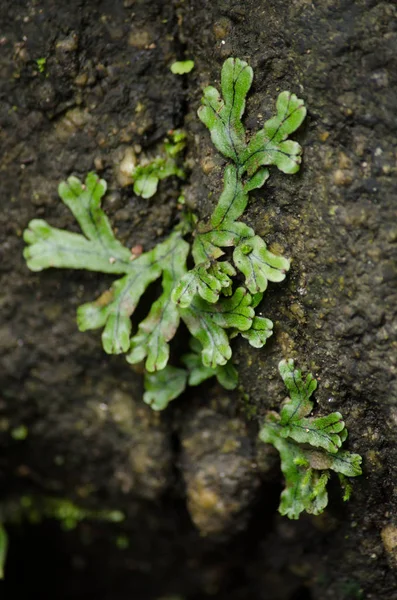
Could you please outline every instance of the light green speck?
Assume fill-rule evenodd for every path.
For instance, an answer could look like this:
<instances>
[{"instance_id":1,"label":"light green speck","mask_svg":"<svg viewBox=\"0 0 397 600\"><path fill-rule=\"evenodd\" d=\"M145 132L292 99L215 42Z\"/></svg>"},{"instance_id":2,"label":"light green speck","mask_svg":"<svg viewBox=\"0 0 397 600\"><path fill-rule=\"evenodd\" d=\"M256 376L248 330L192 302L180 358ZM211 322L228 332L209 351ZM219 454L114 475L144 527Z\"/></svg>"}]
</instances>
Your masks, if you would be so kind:
<instances>
[{"instance_id":1,"label":"light green speck","mask_svg":"<svg viewBox=\"0 0 397 600\"><path fill-rule=\"evenodd\" d=\"M15 440L21 441L26 439L28 435L28 429L25 425L21 425L17 427L12 429L10 433L12 438Z\"/></svg>"},{"instance_id":2,"label":"light green speck","mask_svg":"<svg viewBox=\"0 0 397 600\"><path fill-rule=\"evenodd\" d=\"M119 549L123 550L128 548L129 546L129 540L127 536L123 535L119 535L116 539L116 545Z\"/></svg>"},{"instance_id":3,"label":"light green speck","mask_svg":"<svg viewBox=\"0 0 397 600\"><path fill-rule=\"evenodd\" d=\"M172 64L170 68L173 74L183 75L184 74L191 72L194 67L194 61L192 60L187 60L185 61L177 61Z\"/></svg>"}]
</instances>

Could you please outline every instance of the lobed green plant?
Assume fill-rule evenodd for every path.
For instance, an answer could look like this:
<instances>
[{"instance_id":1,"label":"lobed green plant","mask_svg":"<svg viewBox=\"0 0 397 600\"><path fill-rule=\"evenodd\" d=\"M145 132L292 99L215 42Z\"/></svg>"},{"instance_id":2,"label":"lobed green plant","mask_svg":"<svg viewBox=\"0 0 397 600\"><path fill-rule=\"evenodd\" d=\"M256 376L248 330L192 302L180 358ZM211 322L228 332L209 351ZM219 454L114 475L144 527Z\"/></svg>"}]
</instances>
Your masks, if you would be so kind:
<instances>
[{"instance_id":1,"label":"lobed green plant","mask_svg":"<svg viewBox=\"0 0 397 600\"><path fill-rule=\"evenodd\" d=\"M303 102L290 92L282 92L278 97L275 116L266 122L261 130L248 138L242 120L247 95L253 80L253 69L243 60L229 58L224 63L221 76L221 94L212 86L206 88L198 115L209 130L214 145L228 161L224 175L223 190L218 202L208 220L200 221L186 214L167 238L138 257L115 238L108 219L100 205L107 183L91 172L83 183L74 176L59 185L59 195L79 223L82 235L54 228L42 220L32 220L23 236L27 244L24 255L31 270L40 271L51 267L85 269L120 275L111 288L94 301L78 308L77 319L79 330L103 328L102 339L104 350L111 354L125 353L128 362L134 364L145 360L145 388L144 401L157 410L162 410L189 385L195 385L212 376L230 390L237 385L237 374L231 363L232 351L230 340L240 334L255 348L261 348L272 333L273 323L255 313L269 282L281 282L290 266L289 259L270 253L263 239L241 220L248 203L250 191L263 186L269 176L268 166L274 165L287 174L297 173L301 160L301 148L298 143L287 139L301 124L307 114ZM182 357L183 367L169 365L170 343L183 320L192 337L189 353ZM131 318L148 285L161 278L162 292L142 322L132 325ZM135 172L135 186L140 176L161 178L138 166ZM190 254L193 265L189 270L187 263Z\"/></svg>"},{"instance_id":2,"label":"lobed green plant","mask_svg":"<svg viewBox=\"0 0 397 600\"><path fill-rule=\"evenodd\" d=\"M310 399L317 386L317 382L310 373L303 380L301 370L294 370L294 360L279 362L279 372L289 392L289 397L284 403L279 413L269 412L259 434L261 441L272 444L280 453L281 469L285 478L285 488L282 493L279 508L280 513L296 520L303 511L316 515L322 512L328 503L327 484L332 470L337 473L344 492L343 499L348 500L351 494L351 485L347 477L355 477L361 474L361 456L342 449L342 445L346 440L348 433L341 413L335 412L323 417L309 417L314 405Z\"/></svg>"}]
</instances>

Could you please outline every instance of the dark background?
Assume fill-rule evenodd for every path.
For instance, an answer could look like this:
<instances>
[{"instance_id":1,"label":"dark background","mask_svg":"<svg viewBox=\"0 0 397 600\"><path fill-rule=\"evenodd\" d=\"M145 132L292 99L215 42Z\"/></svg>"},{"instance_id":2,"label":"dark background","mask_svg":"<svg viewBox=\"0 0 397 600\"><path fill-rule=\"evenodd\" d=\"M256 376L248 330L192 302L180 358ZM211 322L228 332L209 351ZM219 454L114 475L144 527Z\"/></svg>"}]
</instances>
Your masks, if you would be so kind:
<instances>
[{"instance_id":1,"label":"dark background","mask_svg":"<svg viewBox=\"0 0 397 600\"><path fill-rule=\"evenodd\" d=\"M1 150L0 211L0 486L2 513L23 494L68 498L92 510L119 509L128 517L122 525L88 521L65 533L58 522L7 526L11 542L6 583L0 583L1 598L80 599L113 600L136 599L328 600L397 598L396 447L397 408L396 349L397 210L396 205L397 133L397 8L394 2L339 0L172 1L142 0L2 2L0 10L0 146ZM256 74L246 111L246 129L254 132L273 112L277 94L287 88L304 99L310 113L296 137L304 147L304 163L299 175L290 177L274 172L265 188L254 193L245 219L274 248L293 258L287 281L268 290L262 311L275 322L275 334L263 350L255 350L242 341L234 347L242 387L233 395L211 385L188 392L163 414L155 415L142 402L142 377L120 357L108 357L102 352L99 332L79 333L75 320L76 306L101 294L112 280L104 275L65 271L29 272L22 258L22 232L32 217L46 218L52 225L77 230L72 217L56 196L57 183L72 173L81 177L94 167L110 184L104 206L122 242L150 248L171 230L177 216L178 181L166 180L153 200L142 200L120 184L118 166L128 146L154 151L170 128L185 127L189 140L187 159L191 173L185 196L202 218L209 214L220 191L224 164L196 115L203 86L219 83L220 67L228 55L248 60ZM276 513L282 478L272 456L257 440L258 425L267 409L277 407L284 394L276 365L282 357L294 357L300 367L311 370L320 382L316 397L320 411L341 410L349 427L349 448L364 457L364 476L354 482L353 500L343 506L337 485L331 485L329 507L323 515L291 522ZM195 70L186 77L173 76L168 66L185 57L195 59ZM16 441L10 433L21 424L29 428L26 440ZM120 534L129 539L129 549L119 549L115 541ZM36 60L45 57L45 72L40 74Z\"/></svg>"}]
</instances>

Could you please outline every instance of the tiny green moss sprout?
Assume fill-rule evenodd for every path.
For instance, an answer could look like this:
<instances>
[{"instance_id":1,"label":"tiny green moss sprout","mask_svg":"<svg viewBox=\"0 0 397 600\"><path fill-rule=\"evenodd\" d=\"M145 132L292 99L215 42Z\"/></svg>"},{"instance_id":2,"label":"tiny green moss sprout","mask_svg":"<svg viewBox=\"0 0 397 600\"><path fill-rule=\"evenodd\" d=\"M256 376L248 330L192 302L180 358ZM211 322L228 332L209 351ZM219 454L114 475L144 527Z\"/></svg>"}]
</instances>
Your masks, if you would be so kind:
<instances>
[{"instance_id":1,"label":"tiny green moss sprout","mask_svg":"<svg viewBox=\"0 0 397 600\"><path fill-rule=\"evenodd\" d=\"M186 135L184 131L180 130L172 130L164 141L163 148L160 155L142 162L134 168L131 174L135 194L147 199L153 196L157 191L159 181L172 176L176 176L181 179L185 179L186 174L180 163L178 155L182 152L186 144Z\"/></svg>"},{"instance_id":2,"label":"tiny green moss sprout","mask_svg":"<svg viewBox=\"0 0 397 600\"><path fill-rule=\"evenodd\" d=\"M174 74L181 75L190 73L194 67L194 61L192 60L186 60L184 61L177 61L172 64L170 68L171 72Z\"/></svg>"},{"instance_id":3,"label":"tiny green moss sprout","mask_svg":"<svg viewBox=\"0 0 397 600\"><path fill-rule=\"evenodd\" d=\"M115 541L117 548L119 548L121 550L125 550L129 548L130 544L129 538L125 535L118 535Z\"/></svg>"},{"instance_id":4,"label":"tiny green moss sprout","mask_svg":"<svg viewBox=\"0 0 397 600\"><path fill-rule=\"evenodd\" d=\"M259 434L261 441L272 444L280 453L281 469L285 478L285 488L282 493L279 508L280 513L296 520L303 511L316 515L322 513L328 503L328 496L326 487L332 470L337 473L343 490L343 498L346 502L350 498L352 486L348 478L361 475L361 456L341 448L347 437L348 433L341 413L336 412L320 417L309 417L315 403L310 399L317 386L317 382L310 373L304 379L300 370L294 370L294 360L280 361L279 372L289 392L289 397L284 403L279 413L269 412Z\"/></svg>"},{"instance_id":5,"label":"tiny green moss sprout","mask_svg":"<svg viewBox=\"0 0 397 600\"><path fill-rule=\"evenodd\" d=\"M36 58L36 63L39 73L43 73L45 72L47 59L45 57L41 57L37 59Z\"/></svg>"},{"instance_id":6,"label":"tiny green moss sprout","mask_svg":"<svg viewBox=\"0 0 397 600\"><path fill-rule=\"evenodd\" d=\"M283 282L290 264L288 259L271 253L263 239L241 220L248 203L250 191L263 186L269 176L268 167L275 166L286 174L296 173L300 167L302 149L298 143L287 139L301 124L307 114L303 102L290 92L282 92L278 97L275 116L265 122L263 129L248 137L242 119L247 95L253 80L253 69L243 60L229 58L224 63L221 75L221 94L213 87L206 87L198 115L209 130L214 145L228 161L224 174L223 190L210 218L200 221L187 210L181 214L181 221L168 236L151 249L137 256L117 240L101 204L107 184L94 173L89 173L84 182L73 176L59 185L59 195L80 225L81 234L54 228L44 220L34 219L24 233L25 247L24 254L28 267L35 272L50 268L86 269L120 276L96 301L81 305L76 313L79 330L102 329L102 346L108 354L125 354L130 364L145 362L145 401L155 410L162 410L189 385L196 385L214 375L227 390L237 386L237 373L231 362L232 354L231 340L239 334L254 348L261 348L272 333L273 325L269 319L255 313L269 282ZM183 177L174 157L184 149L185 133L176 130L165 143L164 156L148 164L137 166L132 174L135 192L149 198L156 191L158 180L173 174ZM191 335L190 350L177 365L169 365L170 345L182 320ZM140 324L131 319L147 288L158 279L163 288Z\"/></svg>"},{"instance_id":7,"label":"tiny green moss sprout","mask_svg":"<svg viewBox=\"0 0 397 600\"><path fill-rule=\"evenodd\" d=\"M64 531L74 530L80 522L88 520L104 522L119 523L125 519L125 514L118 510L96 510L85 508L78 506L71 501L65 498L58 498L54 497L25 495L20 497L7 500L0 503L0 579L4 578L4 567L7 555L8 543L8 536L4 524L20 524L26 521L33 525L39 524L46 519L57 520Z\"/></svg>"},{"instance_id":8,"label":"tiny green moss sprout","mask_svg":"<svg viewBox=\"0 0 397 600\"><path fill-rule=\"evenodd\" d=\"M48 497L22 496L19 500L18 504L12 503L5 509L5 513L7 521L12 522L19 522L26 520L33 524L38 523L45 519L53 519L59 521L63 529L67 530L74 529L78 523L87 520L111 522L118 523L124 520L125 516L121 511L115 510L94 510L81 507L75 504L71 501L65 498Z\"/></svg>"}]
</instances>

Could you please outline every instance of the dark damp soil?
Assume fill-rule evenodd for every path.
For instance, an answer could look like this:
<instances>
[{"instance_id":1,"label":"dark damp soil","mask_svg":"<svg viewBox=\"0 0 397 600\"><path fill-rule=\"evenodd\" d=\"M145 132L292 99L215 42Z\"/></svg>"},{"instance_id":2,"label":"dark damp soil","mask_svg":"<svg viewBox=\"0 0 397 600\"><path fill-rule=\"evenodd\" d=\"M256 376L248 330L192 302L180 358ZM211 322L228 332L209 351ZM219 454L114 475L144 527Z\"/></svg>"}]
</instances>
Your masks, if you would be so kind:
<instances>
[{"instance_id":1,"label":"dark damp soil","mask_svg":"<svg viewBox=\"0 0 397 600\"><path fill-rule=\"evenodd\" d=\"M121 525L88 520L66 533L56 521L8 526L11 543L5 583L0 583L1 598L125 600L202 600L346 600L355 599L392 600L397 598L396 445L397 409L397 203L397 8L394 2L340 0L310 1L200 0L76 0L2 1L0 9L0 308L0 509L28 494L67 498L90 510L119 509L127 516ZM272 113L278 92L287 88L304 98L310 113L297 137L304 147L304 166L296 177L273 173L265 189L254 193L246 219L274 250L293 257L291 273L283 284L268 289L262 311L275 322L275 335L262 351L239 342L234 345L242 389L231 395L211 385L185 394L163 415L154 414L142 402L142 377L120 358L103 355L98 332L79 333L74 319L77 306L102 294L112 279L78 271L30 273L22 260L22 233L31 218L44 218L55 226L76 230L72 216L57 198L57 183L72 173L81 177L94 168L109 182L105 209L122 242L150 248L170 231L177 218L178 181L161 182L158 196L149 201L136 197L121 178L119 165L129 147L139 155L154 151L170 129L183 126L188 133L187 161L192 171L185 195L202 217L208 215L220 189L224 164L196 115L203 86L218 83L221 64L230 55L249 60L256 77L246 112L246 127L254 132ZM323 515L290 522L276 513L282 481L276 464L256 442L258 423L265 411L276 406L284 393L275 368L282 357L294 357L302 368L310 368L320 381L316 397L320 410L341 410L349 428L349 448L363 455L365 475L355 482L352 501L342 504L337 485L331 485L329 507ZM195 71L181 79L170 72L169 65L184 57L195 59ZM15 428L26 426L27 439L15 440ZM222 513L214 512L209 497L222 504Z\"/></svg>"}]
</instances>

